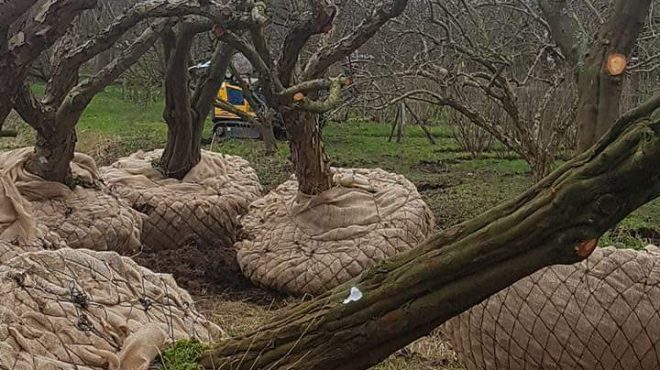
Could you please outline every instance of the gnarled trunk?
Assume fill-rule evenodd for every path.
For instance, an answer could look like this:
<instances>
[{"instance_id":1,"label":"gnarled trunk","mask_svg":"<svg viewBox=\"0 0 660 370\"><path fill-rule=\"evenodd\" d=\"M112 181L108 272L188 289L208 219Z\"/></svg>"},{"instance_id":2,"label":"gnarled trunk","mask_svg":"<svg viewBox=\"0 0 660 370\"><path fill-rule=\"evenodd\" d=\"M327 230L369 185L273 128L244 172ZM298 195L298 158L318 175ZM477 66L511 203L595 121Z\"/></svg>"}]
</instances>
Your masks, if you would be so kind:
<instances>
[{"instance_id":1,"label":"gnarled trunk","mask_svg":"<svg viewBox=\"0 0 660 370\"><path fill-rule=\"evenodd\" d=\"M168 139L160 163L161 168L165 176L181 180L192 168L198 164L201 158L200 146L193 145L194 129L188 108L184 113L189 117L183 115L174 113L169 115L166 119L168 126Z\"/></svg>"},{"instance_id":2,"label":"gnarled trunk","mask_svg":"<svg viewBox=\"0 0 660 370\"><path fill-rule=\"evenodd\" d=\"M163 116L168 126L168 140L160 162L161 168L165 176L181 180L201 159L201 144L204 125L206 118L213 107L214 100L223 81L233 53L233 48L227 44L222 43L217 46L212 57L208 75L200 81L192 96L189 87L189 78L187 69L189 64L190 51L195 35L206 30L206 26L193 23L182 24L178 37L171 29L163 33L167 67L165 83L165 91L166 105Z\"/></svg>"},{"instance_id":3,"label":"gnarled trunk","mask_svg":"<svg viewBox=\"0 0 660 370\"><path fill-rule=\"evenodd\" d=\"M427 334L447 320L509 285L545 266L580 261L591 253L601 235L635 209L660 196L660 117L637 119L660 105L660 94L653 103L623 118L603 141L553 173L514 200L493 209L472 220L436 235L414 250L397 256L374 267L355 279L317 298L293 307L253 334L221 342L203 355L202 362L206 368L239 370L246 369L349 370L366 369L412 341ZM347 300L351 287L357 287L362 293L359 299Z\"/></svg>"},{"instance_id":4,"label":"gnarled trunk","mask_svg":"<svg viewBox=\"0 0 660 370\"><path fill-rule=\"evenodd\" d=\"M48 181L66 183L71 176L70 163L74 156L77 139L75 128L67 130L49 130L47 133L42 130L37 132L36 143L34 153L32 159L28 162L27 167L28 171L39 176ZM44 125L44 127L56 127L54 121L53 123Z\"/></svg>"},{"instance_id":5,"label":"gnarled trunk","mask_svg":"<svg viewBox=\"0 0 660 370\"><path fill-rule=\"evenodd\" d=\"M305 194L312 195L317 195L332 187L332 175L330 171L329 160L324 148L321 135L321 130L318 123L318 114L299 110L284 112L283 117L288 134L292 160L295 167L295 172L299 185L299 191Z\"/></svg>"}]
</instances>

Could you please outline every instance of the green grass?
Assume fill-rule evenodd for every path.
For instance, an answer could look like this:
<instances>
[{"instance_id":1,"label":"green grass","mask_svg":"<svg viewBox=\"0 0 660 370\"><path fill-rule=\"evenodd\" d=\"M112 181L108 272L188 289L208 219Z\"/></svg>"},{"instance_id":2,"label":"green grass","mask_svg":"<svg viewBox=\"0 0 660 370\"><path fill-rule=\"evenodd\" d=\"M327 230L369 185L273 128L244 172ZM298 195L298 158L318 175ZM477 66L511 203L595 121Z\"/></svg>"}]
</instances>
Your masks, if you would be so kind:
<instances>
[{"instance_id":1,"label":"green grass","mask_svg":"<svg viewBox=\"0 0 660 370\"><path fill-rule=\"evenodd\" d=\"M161 361L163 366L163 370L198 370L199 366L198 364L203 350L203 346L200 342L194 341L188 341L182 340L177 342L165 349L161 355Z\"/></svg>"},{"instance_id":2,"label":"green grass","mask_svg":"<svg viewBox=\"0 0 660 370\"><path fill-rule=\"evenodd\" d=\"M432 146L418 126L406 126L405 137L401 143L387 141L391 128L390 124L375 124L366 120L353 118L344 124L330 123L324 131L325 144L333 166L350 167L377 167L403 174L417 185L422 195L436 215L439 228L445 228L473 217L498 204L514 197L532 184L527 163L508 154L505 160L500 152L488 152L478 159L471 159L452 138L451 128L445 125L431 125L431 130L438 143ZM162 147L166 142L167 128L161 117L162 103L142 105L122 100L118 87L109 87L106 91L98 95L85 112L78 127L78 150L92 154L101 164L108 164L120 157L140 149L147 150ZM252 163L266 189L270 190L289 178L292 171L287 144L280 141L278 153L272 157L263 156L262 142L242 140L230 140L214 144L213 150L244 157ZM660 235L660 201L657 200L636 211L603 237L602 244L639 248ZM21 137L12 143L3 138L2 147L7 148L30 144L34 139L29 129L21 129ZM210 137L211 121L206 124L205 137Z\"/></svg>"}]
</instances>

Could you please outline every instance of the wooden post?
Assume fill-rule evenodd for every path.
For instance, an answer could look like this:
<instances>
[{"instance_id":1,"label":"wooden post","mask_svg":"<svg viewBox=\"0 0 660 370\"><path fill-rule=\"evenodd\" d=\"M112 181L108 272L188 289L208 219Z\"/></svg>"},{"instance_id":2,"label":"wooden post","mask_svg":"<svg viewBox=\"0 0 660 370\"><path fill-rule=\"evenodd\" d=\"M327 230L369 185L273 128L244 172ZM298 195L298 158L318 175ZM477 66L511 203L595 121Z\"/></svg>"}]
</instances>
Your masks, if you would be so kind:
<instances>
[{"instance_id":1,"label":"wooden post","mask_svg":"<svg viewBox=\"0 0 660 370\"><path fill-rule=\"evenodd\" d=\"M391 131L388 140L388 142L391 142L394 135L394 133L398 125L399 117L400 112L397 110L395 118L392 124Z\"/></svg>"},{"instance_id":2,"label":"wooden post","mask_svg":"<svg viewBox=\"0 0 660 370\"><path fill-rule=\"evenodd\" d=\"M406 102L402 101L399 106L399 108L398 113L399 111L398 119L399 117L397 128L397 137L396 142L400 144L402 140L404 135L405 113L405 103Z\"/></svg>"},{"instance_id":3,"label":"wooden post","mask_svg":"<svg viewBox=\"0 0 660 370\"><path fill-rule=\"evenodd\" d=\"M423 123L414 112L407 103L405 105L411 115L416 122L420 127L425 134L429 141L432 145L436 145L436 141L432 134L428 130Z\"/></svg>"}]
</instances>

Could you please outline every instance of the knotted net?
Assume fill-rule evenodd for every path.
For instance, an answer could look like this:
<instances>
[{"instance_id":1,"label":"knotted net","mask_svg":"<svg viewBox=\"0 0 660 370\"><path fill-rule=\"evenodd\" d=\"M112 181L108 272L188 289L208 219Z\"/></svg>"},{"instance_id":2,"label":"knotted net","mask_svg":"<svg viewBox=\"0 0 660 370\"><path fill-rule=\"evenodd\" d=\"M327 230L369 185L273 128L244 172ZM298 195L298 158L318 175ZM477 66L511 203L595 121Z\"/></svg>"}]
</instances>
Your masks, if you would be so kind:
<instances>
[{"instance_id":1,"label":"knotted net","mask_svg":"<svg viewBox=\"0 0 660 370\"><path fill-rule=\"evenodd\" d=\"M578 264L565 266L561 265L545 268L521 280L446 323L442 329L468 369L627 369L654 370L660 368L660 249L650 245L644 251L620 250L610 248L597 248L588 259Z\"/></svg>"},{"instance_id":2,"label":"knotted net","mask_svg":"<svg viewBox=\"0 0 660 370\"><path fill-rule=\"evenodd\" d=\"M55 369L146 370L165 345L179 339L195 339L206 342L220 338L223 334L219 328L206 320L196 310L189 294L178 287L170 275L157 274L139 266L130 259L111 252L99 252L81 249L64 248L59 250L21 253L0 267L0 369L43 370Z\"/></svg>"},{"instance_id":3,"label":"knotted net","mask_svg":"<svg viewBox=\"0 0 660 370\"><path fill-rule=\"evenodd\" d=\"M153 250L174 249L187 244L231 246L235 239L235 235L239 225L237 220L238 216L246 212L248 205L260 196L261 188L257 175L246 160L236 156L225 155L208 151L202 151L201 160L181 181L166 177L153 165L162 157L163 149L147 152L140 151L118 161L108 167L101 168L102 178L111 188L137 210L147 215L144 223L142 236L144 245Z\"/></svg>"},{"instance_id":4,"label":"knotted net","mask_svg":"<svg viewBox=\"0 0 660 370\"><path fill-rule=\"evenodd\" d=\"M142 225L142 218L137 212L131 209L115 196L109 193L99 181L95 162L91 157L77 152L71 164L72 177L78 184L71 189L64 184L46 181L24 169L32 153L33 148L21 148L0 154L0 169L20 194L23 199L29 203L34 223L44 232L42 236L52 244L57 244L61 238L70 248L84 248L96 250L112 250L124 254L130 254L141 250L140 233Z\"/></svg>"},{"instance_id":5,"label":"knotted net","mask_svg":"<svg viewBox=\"0 0 660 370\"><path fill-rule=\"evenodd\" d=\"M241 220L247 238L236 244L238 262L244 274L256 284L292 294L320 294L358 275L369 267L400 252L410 250L428 237L434 226L434 217L413 184L402 176L386 172L380 169L335 169L334 182L336 186L317 196L308 196L298 193L298 183L294 180L286 182L264 197L251 204L249 212Z\"/></svg>"}]
</instances>

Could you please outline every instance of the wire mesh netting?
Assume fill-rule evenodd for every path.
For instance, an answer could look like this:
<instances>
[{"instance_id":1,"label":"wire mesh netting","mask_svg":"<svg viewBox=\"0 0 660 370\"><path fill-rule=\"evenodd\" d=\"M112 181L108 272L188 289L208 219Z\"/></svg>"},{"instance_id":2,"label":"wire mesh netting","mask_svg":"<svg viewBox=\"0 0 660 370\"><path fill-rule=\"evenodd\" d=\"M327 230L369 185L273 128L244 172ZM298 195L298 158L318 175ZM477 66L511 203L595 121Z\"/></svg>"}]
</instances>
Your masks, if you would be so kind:
<instances>
[{"instance_id":1,"label":"wire mesh netting","mask_svg":"<svg viewBox=\"0 0 660 370\"><path fill-rule=\"evenodd\" d=\"M72 183L68 185L47 181L27 171L24 167L31 157L34 148L27 147L0 153L0 169L3 173L3 179L17 189L30 214L23 219L31 218L33 222L43 227L44 232L42 238L55 245L62 240L71 248L84 248L96 250L112 250L124 254L134 254L141 249L140 234L142 226L142 217L110 192L99 180L96 165L92 157L76 152L71 163Z\"/></svg>"},{"instance_id":2,"label":"wire mesh netting","mask_svg":"<svg viewBox=\"0 0 660 370\"><path fill-rule=\"evenodd\" d=\"M642 251L599 248L586 260L578 264L551 266L521 280L446 323L442 328L468 369L632 369L655 370L660 368L660 248L650 246Z\"/></svg>"},{"instance_id":3,"label":"wire mesh netting","mask_svg":"<svg viewBox=\"0 0 660 370\"><path fill-rule=\"evenodd\" d=\"M170 275L157 274L139 266L130 259L111 252L99 252L65 248L60 250L22 253L0 266L0 348L0 369L146 369L166 344L181 339L196 339L210 341L222 337L222 331L198 313L190 296L178 286Z\"/></svg>"},{"instance_id":4,"label":"wire mesh netting","mask_svg":"<svg viewBox=\"0 0 660 370\"><path fill-rule=\"evenodd\" d=\"M265 197L253 203L247 215L243 216L242 222L247 238L237 244L237 258L242 271L253 283L293 294L320 294L358 275L371 266L396 254L413 248L429 236L435 225L434 216L412 183L400 175L393 174L379 169L335 169L335 187L319 195L311 197L299 194L297 181L291 180L280 186Z\"/></svg>"},{"instance_id":5,"label":"wire mesh netting","mask_svg":"<svg viewBox=\"0 0 660 370\"><path fill-rule=\"evenodd\" d=\"M232 246L239 226L238 216L246 212L249 204L260 196L261 188L256 172L249 165L247 161L239 157L203 151L200 163L191 170L181 181L165 177L152 165L159 160L163 152L161 149L148 152L138 152L101 169L102 177L114 191L140 212L146 215L142 233L142 242L151 250L173 249L187 244Z\"/></svg>"}]
</instances>

